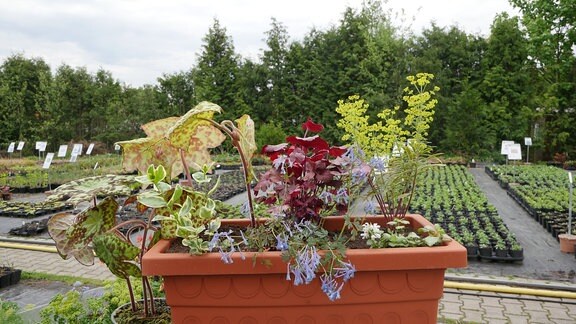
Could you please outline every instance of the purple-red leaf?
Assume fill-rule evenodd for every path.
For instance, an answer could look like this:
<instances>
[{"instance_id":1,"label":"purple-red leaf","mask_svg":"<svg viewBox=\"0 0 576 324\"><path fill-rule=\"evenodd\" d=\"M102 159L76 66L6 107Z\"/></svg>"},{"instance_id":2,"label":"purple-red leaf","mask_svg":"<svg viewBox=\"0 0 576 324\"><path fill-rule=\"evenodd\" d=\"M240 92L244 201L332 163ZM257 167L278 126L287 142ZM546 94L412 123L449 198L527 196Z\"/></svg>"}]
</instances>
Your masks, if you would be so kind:
<instances>
[{"instance_id":1,"label":"purple-red leaf","mask_svg":"<svg viewBox=\"0 0 576 324\"><path fill-rule=\"evenodd\" d=\"M317 133L323 130L324 128L324 126L322 124L314 123L310 117L308 117L308 119L306 122L302 124L302 128L303 130L315 133Z\"/></svg>"}]
</instances>

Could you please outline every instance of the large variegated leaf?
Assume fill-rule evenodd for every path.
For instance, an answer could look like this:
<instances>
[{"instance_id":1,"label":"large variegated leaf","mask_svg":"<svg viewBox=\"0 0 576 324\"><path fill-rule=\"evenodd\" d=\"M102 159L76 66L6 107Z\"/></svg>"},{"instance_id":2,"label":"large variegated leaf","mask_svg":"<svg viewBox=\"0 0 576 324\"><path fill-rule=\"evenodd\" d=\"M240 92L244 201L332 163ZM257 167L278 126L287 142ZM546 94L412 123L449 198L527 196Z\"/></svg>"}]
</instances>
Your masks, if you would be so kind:
<instances>
[{"instance_id":1,"label":"large variegated leaf","mask_svg":"<svg viewBox=\"0 0 576 324\"><path fill-rule=\"evenodd\" d=\"M96 206L87 209L76 215L64 213L55 215L48 221L48 230L50 235L55 242L59 254L65 259L73 256L82 264L89 265L93 265L93 251L90 244L95 236L103 233L111 229L116 224L116 212L119 206L113 198L107 197Z\"/></svg>"},{"instance_id":2,"label":"large variegated leaf","mask_svg":"<svg viewBox=\"0 0 576 324\"><path fill-rule=\"evenodd\" d=\"M193 137L197 138L198 130L198 126L211 126L210 122L206 120L211 120L215 112L221 113L221 106L205 101L200 103L190 110L175 123L167 132L167 137L172 145L182 150L189 151L191 144L191 140ZM202 136L215 136L223 137L219 130L213 127L204 130L208 132Z\"/></svg>"},{"instance_id":3,"label":"large variegated leaf","mask_svg":"<svg viewBox=\"0 0 576 324\"><path fill-rule=\"evenodd\" d=\"M72 227L76 218L76 215L68 213L61 213L52 216L47 223L48 229L48 233L55 242L58 253L63 259L70 259L68 258L73 257L81 264L89 266L94 264L94 255L92 249L87 245L82 248L75 247L74 241L69 238L67 234Z\"/></svg>"},{"instance_id":4,"label":"large variegated leaf","mask_svg":"<svg viewBox=\"0 0 576 324\"><path fill-rule=\"evenodd\" d=\"M146 135L151 138L159 138L164 137L168 129L178 121L181 117L170 117L162 119L155 120L141 126Z\"/></svg>"},{"instance_id":5,"label":"large variegated leaf","mask_svg":"<svg viewBox=\"0 0 576 324\"><path fill-rule=\"evenodd\" d=\"M248 177L247 181L250 182L255 176L252 166L251 160L257 148L255 140L254 121L247 115L243 115L242 117L236 120L237 126L240 132L240 146L244 157L247 162L247 171Z\"/></svg>"},{"instance_id":6,"label":"large variegated leaf","mask_svg":"<svg viewBox=\"0 0 576 324\"><path fill-rule=\"evenodd\" d=\"M122 166L125 171L130 171L137 170L144 175L150 165L163 165L169 172L172 177L178 175L184 168L174 165L176 161L180 161L180 157L178 149L171 145L166 138L141 138L128 141L117 142L116 144L122 146L123 150Z\"/></svg>"},{"instance_id":7,"label":"large variegated leaf","mask_svg":"<svg viewBox=\"0 0 576 324\"><path fill-rule=\"evenodd\" d=\"M112 273L118 277L128 279L130 276L135 277L141 277L141 272L139 267L134 263L140 252L139 248L117 236L117 235L109 233L95 236L93 240L94 249L99 259L104 262Z\"/></svg>"},{"instance_id":8,"label":"large variegated leaf","mask_svg":"<svg viewBox=\"0 0 576 324\"><path fill-rule=\"evenodd\" d=\"M130 195L133 189L137 184L134 176L128 175L104 175L100 176L89 177L71 181L60 186L55 189L47 196L46 200L51 201L64 201L76 205L82 202L91 201L96 197L103 196L126 196Z\"/></svg>"}]
</instances>

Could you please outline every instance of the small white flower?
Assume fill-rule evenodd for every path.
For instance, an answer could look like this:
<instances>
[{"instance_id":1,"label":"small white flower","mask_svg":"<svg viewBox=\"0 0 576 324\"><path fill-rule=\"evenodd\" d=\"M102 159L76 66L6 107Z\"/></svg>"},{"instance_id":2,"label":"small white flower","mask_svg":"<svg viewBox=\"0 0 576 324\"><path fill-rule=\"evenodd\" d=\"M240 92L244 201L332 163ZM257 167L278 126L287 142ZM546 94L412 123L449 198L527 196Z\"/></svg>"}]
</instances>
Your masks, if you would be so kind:
<instances>
[{"instance_id":1,"label":"small white flower","mask_svg":"<svg viewBox=\"0 0 576 324\"><path fill-rule=\"evenodd\" d=\"M375 223L369 224L371 223L365 223L362 225L362 229L361 238L368 240L376 240L380 239L383 232L383 231L380 230L380 225Z\"/></svg>"}]
</instances>

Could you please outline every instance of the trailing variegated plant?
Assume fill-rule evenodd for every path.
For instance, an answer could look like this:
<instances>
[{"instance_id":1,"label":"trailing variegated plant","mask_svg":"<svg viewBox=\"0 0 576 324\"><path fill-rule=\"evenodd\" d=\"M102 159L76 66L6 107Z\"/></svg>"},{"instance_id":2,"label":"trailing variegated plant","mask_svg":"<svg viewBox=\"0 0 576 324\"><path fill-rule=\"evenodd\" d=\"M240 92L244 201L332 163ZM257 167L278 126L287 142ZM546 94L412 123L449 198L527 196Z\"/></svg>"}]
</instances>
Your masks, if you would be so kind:
<instances>
[{"instance_id":1,"label":"trailing variegated plant","mask_svg":"<svg viewBox=\"0 0 576 324\"><path fill-rule=\"evenodd\" d=\"M97 177L71 183L56 191L52 199L67 199L75 204L85 201L92 202L89 207L77 214L63 213L53 216L48 223L49 233L54 240L59 254L65 259L73 257L84 265L93 265L95 255L104 262L113 274L126 280L130 293L133 312L137 309L129 277L141 278L146 316L155 313L151 286L147 278L141 274L141 260L144 253L161 238L181 237L192 253L199 254L208 251L207 243L199 236L216 232L219 226L217 215L222 205L209 197L219 183L207 192L195 191L193 183L206 183L212 179L208 175L212 166L209 149L220 145L227 135L239 152L243 163L247 189L250 189L250 182L253 178L253 171L250 162L256 147L254 140L254 124L247 114L235 121L215 122L212 118L222 108L209 102L202 102L180 118L174 117L154 121L142 126L148 137L119 143L123 149L123 168L130 171L137 170L143 175L133 178L115 176ZM132 219L118 223L115 215L121 206L113 197L121 190L131 191L136 180L145 191L130 196L124 201L125 205L135 203L138 211L146 215L145 219ZM186 176L186 185L171 186L171 179L183 172ZM249 211L253 224L257 223L250 203ZM124 233L119 230L126 227L130 228ZM136 243L134 237L142 237L140 241ZM100 196L107 196L98 201Z\"/></svg>"}]
</instances>

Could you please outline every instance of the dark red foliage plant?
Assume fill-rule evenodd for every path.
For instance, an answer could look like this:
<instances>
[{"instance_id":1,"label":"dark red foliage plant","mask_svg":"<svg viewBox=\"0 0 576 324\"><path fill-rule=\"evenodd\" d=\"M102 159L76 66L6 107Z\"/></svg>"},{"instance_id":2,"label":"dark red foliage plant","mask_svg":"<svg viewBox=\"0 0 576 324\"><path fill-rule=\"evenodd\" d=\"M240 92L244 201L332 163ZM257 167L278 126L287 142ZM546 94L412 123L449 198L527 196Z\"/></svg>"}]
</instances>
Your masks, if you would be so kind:
<instances>
[{"instance_id":1,"label":"dark red foliage plant","mask_svg":"<svg viewBox=\"0 0 576 324\"><path fill-rule=\"evenodd\" d=\"M262 175L254 190L257 201L273 206L271 210L273 214L291 217L298 221L303 220L317 221L323 216L329 214L342 214L346 212L349 204L350 182L353 170L364 170L367 175L370 169L366 166L363 168L358 166L358 160L354 161L347 147L331 146L319 135L307 136L308 133L317 133L323 130L323 125L314 123L310 118L301 126L305 133L304 137L288 136L285 143L274 145L263 146L262 153L268 156L272 162L272 168Z\"/></svg>"}]
</instances>

